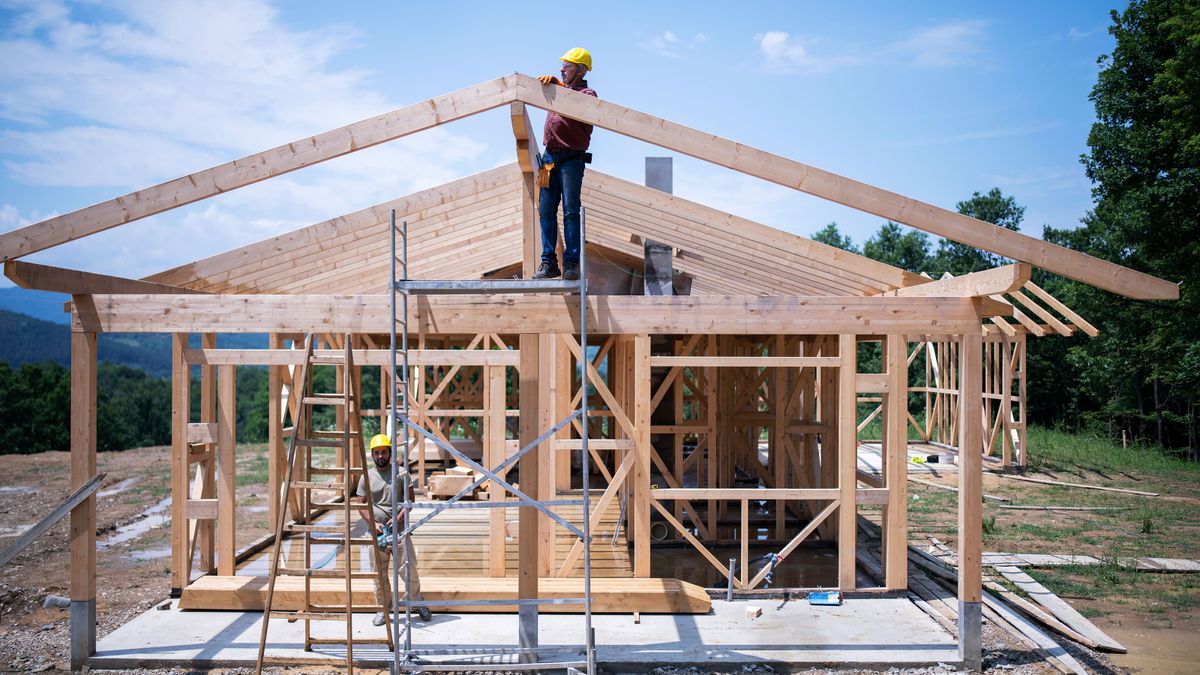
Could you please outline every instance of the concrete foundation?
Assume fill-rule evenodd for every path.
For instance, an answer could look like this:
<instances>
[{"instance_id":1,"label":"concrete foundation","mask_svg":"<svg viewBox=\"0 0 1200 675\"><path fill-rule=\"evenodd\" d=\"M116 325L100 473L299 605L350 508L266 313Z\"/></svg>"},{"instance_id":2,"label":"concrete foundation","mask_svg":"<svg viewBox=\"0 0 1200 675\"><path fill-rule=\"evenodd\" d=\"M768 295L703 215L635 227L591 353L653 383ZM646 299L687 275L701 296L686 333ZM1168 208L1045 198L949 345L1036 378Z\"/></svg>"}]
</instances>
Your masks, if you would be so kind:
<instances>
[{"instance_id":1,"label":"concrete foundation","mask_svg":"<svg viewBox=\"0 0 1200 675\"><path fill-rule=\"evenodd\" d=\"M840 607L813 607L800 600L713 601L714 611L707 615L642 615L638 624L632 615L594 615L598 667L612 671L639 671L663 664L694 665L717 669L755 663L772 663L780 666L849 665L860 667L920 666L936 663L959 663L958 645L952 636L905 598L851 597ZM175 610L149 610L101 640L89 664L94 668L114 668L187 666L199 668L248 666L255 662L262 614L257 612L185 611ZM460 649L473 646L512 647L517 643L518 617L514 614L439 614L431 622L414 624L414 649ZM583 615L540 615L538 641L542 647L564 646L563 652L546 654L543 659L579 660L583 636ZM277 620L270 626L268 652L278 656L301 656L302 624ZM360 646L354 652L364 666L387 667L392 656L379 647ZM363 635L381 636L383 629L370 626L371 614L356 616L355 629ZM345 629L339 624L315 624L314 634L334 636ZM515 655L487 657L489 664L516 660ZM749 606L761 607L763 615L752 619L745 612ZM428 658L439 661L464 660L462 656ZM340 652L331 647L323 653L335 658Z\"/></svg>"}]
</instances>

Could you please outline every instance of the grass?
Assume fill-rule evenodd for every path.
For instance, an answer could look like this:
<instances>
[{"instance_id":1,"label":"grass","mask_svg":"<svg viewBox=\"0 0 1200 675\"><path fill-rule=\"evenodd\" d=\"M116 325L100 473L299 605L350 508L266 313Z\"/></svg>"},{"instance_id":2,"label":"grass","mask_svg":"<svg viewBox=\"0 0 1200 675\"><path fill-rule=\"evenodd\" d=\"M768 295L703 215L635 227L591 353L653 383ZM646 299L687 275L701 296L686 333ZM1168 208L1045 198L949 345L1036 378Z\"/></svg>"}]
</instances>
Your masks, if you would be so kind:
<instances>
[{"instance_id":1,"label":"grass","mask_svg":"<svg viewBox=\"0 0 1200 675\"><path fill-rule=\"evenodd\" d=\"M1035 470L1072 471L1080 468L1102 473L1128 471L1162 475L1171 475L1178 479L1193 478L1200 473L1200 464L1173 456L1170 451L1156 446L1136 445L1125 448L1109 440L1090 433L1073 433L1031 425L1028 431L1028 444L1031 449L1029 467Z\"/></svg>"}]
</instances>

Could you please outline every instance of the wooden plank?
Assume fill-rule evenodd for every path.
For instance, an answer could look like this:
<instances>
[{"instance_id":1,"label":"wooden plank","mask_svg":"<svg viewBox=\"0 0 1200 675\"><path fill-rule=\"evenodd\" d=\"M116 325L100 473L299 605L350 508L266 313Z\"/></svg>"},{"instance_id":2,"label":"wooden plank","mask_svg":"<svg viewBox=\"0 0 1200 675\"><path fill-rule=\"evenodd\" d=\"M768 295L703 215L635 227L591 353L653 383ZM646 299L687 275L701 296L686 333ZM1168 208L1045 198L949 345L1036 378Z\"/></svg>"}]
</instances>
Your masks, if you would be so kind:
<instances>
[{"instance_id":1,"label":"wooden plank","mask_svg":"<svg viewBox=\"0 0 1200 675\"><path fill-rule=\"evenodd\" d=\"M1028 620L1002 603L989 593L982 592L982 602L1034 643L1041 650L1047 655L1061 662L1069 671L1078 675L1087 675L1088 671L1081 666L1073 657L1056 642Z\"/></svg>"},{"instance_id":2,"label":"wooden plank","mask_svg":"<svg viewBox=\"0 0 1200 675\"><path fill-rule=\"evenodd\" d=\"M236 514L237 497L236 492L236 377L235 366L220 366L218 376L218 394L217 398L218 414L217 473L217 499L218 503L217 526L217 557L218 575L234 575L236 568L236 533L237 529Z\"/></svg>"},{"instance_id":3,"label":"wooden plank","mask_svg":"<svg viewBox=\"0 0 1200 675\"><path fill-rule=\"evenodd\" d=\"M978 329L980 315L1009 314L1013 307L987 299L956 298L685 296L589 296L588 329L607 334L855 334L960 334ZM385 295L286 296L282 295L211 295L187 296L145 295L95 295L93 305L80 308L77 330L112 332L299 332L328 331L383 334L390 329L390 299ZM433 334L513 333L536 326L545 333L577 334L578 308L569 296L472 295L424 297L410 303L410 330Z\"/></svg>"},{"instance_id":4,"label":"wooden plank","mask_svg":"<svg viewBox=\"0 0 1200 675\"><path fill-rule=\"evenodd\" d=\"M1159 497L1160 493L1113 487L1078 483L1060 481L1013 474L997 473L995 475L1019 481L1063 487L1070 487L1128 494L1151 497Z\"/></svg>"},{"instance_id":5,"label":"wooden plank","mask_svg":"<svg viewBox=\"0 0 1200 675\"><path fill-rule=\"evenodd\" d=\"M757 149L561 87L542 87L538 81L525 75L513 75L517 98L534 106L704 160L935 234L1134 298L1147 299L1178 299L1180 290L1174 283L1010 230Z\"/></svg>"},{"instance_id":6,"label":"wooden plank","mask_svg":"<svg viewBox=\"0 0 1200 675\"><path fill-rule=\"evenodd\" d=\"M188 363L194 365L298 365L305 359L302 351L291 349L274 348L270 349L187 349L183 354ZM410 366L517 366L520 352L514 350L452 349L415 349L408 351ZM353 360L357 366L390 366L390 352L385 349L354 349ZM341 355L341 350L314 350L315 357Z\"/></svg>"},{"instance_id":7,"label":"wooden plank","mask_svg":"<svg viewBox=\"0 0 1200 675\"><path fill-rule=\"evenodd\" d=\"M815 368L838 367L841 361L836 357L773 357L769 356L753 357L739 357L735 356L719 357L691 356L651 356L651 367L750 367Z\"/></svg>"},{"instance_id":8,"label":"wooden plank","mask_svg":"<svg viewBox=\"0 0 1200 675\"><path fill-rule=\"evenodd\" d=\"M705 614L711 611L711 601L702 587L671 578L619 579L592 578L593 611L599 613L627 614L633 611L668 614ZM422 594L436 612L513 613L514 606L487 606L465 607L437 606L439 600L464 599L512 599L518 597L518 579L512 578L422 576ZM200 609L238 611L261 611L268 577L264 576L208 576L197 580L185 591L179 603L181 609ZM303 579L298 577L278 577L272 608L283 610L298 609L303 601ZM544 578L539 580L540 597L551 598L583 597L582 578ZM344 582L338 579L312 579L312 603L329 605L344 604ZM370 605L375 601L371 579L355 579L353 589L355 604ZM550 613L577 613L583 610L580 605L543 605L539 611Z\"/></svg>"},{"instance_id":9,"label":"wooden plank","mask_svg":"<svg viewBox=\"0 0 1200 675\"><path fill-rule=\"evenodd\" d=\"M931 282L913 285L883 294L904 297L975 297L1006 293L1017 290L1028 281L1031 275L1031 267L1023 262L1007 265L956 277L952 276Z\"/></svg>"},{"instance_id":10,"label":"wooden plank","mask_svg":"<svg viewBox=\"0 0 1200 675\"><path fill-rule=\"evenodd\" d=\"M97 491L107 474L101 473L94 476L74 491L58 506L36 524L23 533L0 553L0 569L27 546L43 534L78 505Z\"/></svg>"},{"instance_id":11,"label":"wooden plank","mask_svg":"<svg viewBox=\"0 0 1200 675\"><path fill-rule=\"evenodd\" d=\"M8 259L4 266L4 274L20 288L72 294L110 293L117 294L126 293L149 294L193 294L202 292L182 287L49 266Z\"/></svg>"},{"instance_id":12,"label":"wooden plank","mask_svg":"<svg viewBox=\"0 0 1200 675\"><path fill-rule=\"evenodd\" d=\"M886 373L858 373L856 376L856 393L885 393L888 391L889 381Z\"/></svg>"},{"instance_id":13,"label":"wooden plank","mask_svg":"<svg viewBox=\"0 0 1200 675\"><path fill-rule=\"evenodd\" d=\"M526 333L519 336L520 360L518 376L519 414L519 446L528 447L539 435L539 352L542 336ZM539 597L539 580L538 511L527 507L519 509L518 520L519 564L517 572L517 597L526 599ZM536 447L518 459L519 481L525 493L533 499L538 499L540 447ZM537 646L537 622L538 606L520 613L519 635L521 647Z\"/></svg>"},{"instance_id":14,"label":"wooden plank","mask_svg":"<svg viewBox=\"0 0 1200 675\"><path fill-rule=\"evenodd\" d=\"M212 499L197 498L187 500L187 505L186 512L189 520L212 520L218 518L218 499Z\"/></svg>"},{"instance_id":15,"label":"wooden plank","mask_svg":"<svg viewBox=\"0 0 1200 675\"><path fill-rule=\"evenodd\" d=\"M710 500L708 499L765 501L776 500L834 500L840 498L840 490L835 488L703 488L660 488L650 490L650 498L673 500Z\"/></svg>"},{"instance_id":16,"label":"wooden plank","mask_svg":"<svg viewBox=\"0 0 1200 675\"><path fill-rule=\"evenodd\" d=\"M489 81L249 156L0 235L0 259L6 260L23 256L117 226L264 180L503 105L515 99L514 75Z\"/></svg>"},{"instance_id":17,"label":"wooden plank","mask_svg":"<svg viewBox=\"0 0 1200 675\"><path fill-rule=\"evenodd\" d=\"M996 571L1018 587L1031 598L1048 610L1057 618L1079 633L1095 642L1103 652L1128 653L1126 648L1101 630L1067 603L1017 567L1003 565L995 566Z\"/></svg>"},{"instance_id":18,"label":"wooden plank","mask_svg":"<svg viewBox=\"0 0 1200 675\"><path fill-rule=\"evenodd\" d=\"M213 444L217 442L218 431L216 423L187 423L186 435L187 443L192 444Z\"/></svg>"}]
</instances>

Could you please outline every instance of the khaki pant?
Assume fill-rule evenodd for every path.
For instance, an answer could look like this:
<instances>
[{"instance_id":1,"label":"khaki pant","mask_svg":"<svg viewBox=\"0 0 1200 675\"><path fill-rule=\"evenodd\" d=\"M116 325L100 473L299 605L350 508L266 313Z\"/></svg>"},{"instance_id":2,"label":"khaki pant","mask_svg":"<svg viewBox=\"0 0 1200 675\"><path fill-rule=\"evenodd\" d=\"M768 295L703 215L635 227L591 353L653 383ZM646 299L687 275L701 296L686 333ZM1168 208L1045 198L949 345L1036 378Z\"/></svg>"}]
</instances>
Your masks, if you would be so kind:
<instances>
[{"instance_id":1,"label":"khaki pant","mask_svg":"<svg viewBox=\"0 0 1200 675\"><path fill-rule=\"evenodd\" d=\"M399 563L399 585L402 599L422 600L420 579L417 567L415 551L410 538L405 540L399 551L400 558ZM383 591L390 601L391 593L392 568L390 564L392 547L390 546L382 550L382 557L385 567L386 574L384 576ZM411 598L405 598L403 590L405 582L406 568L411 563L411 578L409 587L411 594ZM381 605L385 604L382 599L377 597Z\"/></svg>"}]
</instances>

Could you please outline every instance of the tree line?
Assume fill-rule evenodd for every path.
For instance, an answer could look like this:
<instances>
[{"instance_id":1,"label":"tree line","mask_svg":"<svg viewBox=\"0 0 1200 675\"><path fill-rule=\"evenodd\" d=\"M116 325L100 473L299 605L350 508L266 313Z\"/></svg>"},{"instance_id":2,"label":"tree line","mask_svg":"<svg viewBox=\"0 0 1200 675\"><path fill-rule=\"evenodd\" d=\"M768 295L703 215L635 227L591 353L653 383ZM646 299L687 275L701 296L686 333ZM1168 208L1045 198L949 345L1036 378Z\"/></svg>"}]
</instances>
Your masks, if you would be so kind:
<instances>
[{"instance_id":1,"label":"tree line","mask_svg":"<svg viewBox=\"0 0 1200 675\"><path fill-rule=\"evenodd\" d=\"M1099 58L1100 74L1090 96L1097 113L1081 161L1091 182L1095 205L1076 228L1043 227L1042 239L1181 284L1178 302L1137 301L1036 269L1034 280L1100 329L1099 338L1080 336L1033 339L1028 342L1030 420L1041 424L1098 431L1113 438L1153 444L1200 459L1200 208L1200 0L1135 0L1122 12L1111 12L1114 51ZM859 248L832 223L813 235L816 240L936 278L948 271L955 276L1008 263L1000 257L947 240L933 241L925 234L888 221ZM995 187L956 204L959 212L1013 230L1019 230L1025 209Z\"/></svg>"}]
</instances>

